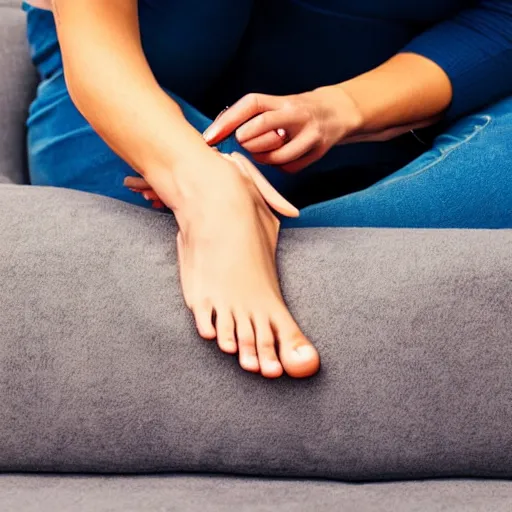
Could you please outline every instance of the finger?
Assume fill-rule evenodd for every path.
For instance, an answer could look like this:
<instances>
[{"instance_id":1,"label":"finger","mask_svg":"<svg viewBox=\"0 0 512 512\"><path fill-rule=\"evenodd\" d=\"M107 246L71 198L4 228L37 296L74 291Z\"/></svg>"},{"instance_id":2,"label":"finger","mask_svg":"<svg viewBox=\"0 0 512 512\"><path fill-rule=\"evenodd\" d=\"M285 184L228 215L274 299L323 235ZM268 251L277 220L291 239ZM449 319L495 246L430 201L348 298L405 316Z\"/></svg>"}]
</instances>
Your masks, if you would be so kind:
<instances>
[{"instance_id":1,"label":"finger","mask_svg":"<svg viewBox=\"0 0 512 512\"><path fill-rule=\"evenodd\" d=\"M124 186L128 188L140 190L145 190L153 188L142 178L138 177L129 176L124 179Z\"/></svg>"},{"instance_id":2,"label":"finger","mask_svg":"<svg viewBox=\"0 0 512 512\"><path fill-rule=\"evenodd\" d=\"M314 150L307 154L303 157L295 161L285 165L281 166L282 170L289 173L295 173L300 171L312 164L318 160L323 156L322 152L318 150Z\"/></svg>"},{"instance_id":3,"label":"finger","mask_svg":"<svg viewBox=\"0 0 512 512\"><path fill-rule=\"evenodd\" d=\"M210 126L204 133L203 136L206 142L211 145L215 145L227 137L243 124L251 119L255 116L269 110L274 110L278 108L282 100L280 97L258 94L248 94L224 112Z\"/></svg>"},{"instance_id":4,"label":"finger","mask_svg":"<svg viewBox=\"0 0 512 512\"><path fill-rule=\"evenodd\" d=\"M155 201L160 200L158 195L152 190L146 190L148 191L143 191L142 194L145 199L149 201Z\"/></svg>"},{"instance_id":5,"label":"finger","mask_svg":"<svg viewBox=\"0 0 512 512\"><path fill-rule=\"evenodd\" d=\"M161 201L159 200L157 200L152 203L153 208L158 209L163 209L165 208L165 204Z\"/></svg>"},{"instance_id":6,"label":"finger","mask_svg":"<svg viewBox=\"0 0 512 512\"><path fill-rule=\"evenodd\" d=\"M279 193L277 191L267 180L262 174L247 158L240 154L235 152L230 156L244 173L250 177L267 204L277 212L287 217L299 217L299 210L296 208Z\"/></svg>"},{"instance_id":7,"label":"finger","mask_svg":"<svg viewBox=\"0 0 512 512\"><path fill-rule=\"evenodd\" d=\"M245 123L236 130L236 135L237 141L241 144L249 140L264 134L270 131L275 131L289 128L289 126L297 123L296 115L289 110L280 109L273 111L266 111L263 113L258 115Z\"/></svg>"},{"instance_id":8,"label":"finger","mask_svg":"<svg viewBox=\"0 0 512 512\"><path fill-rule=\"evenodd\" d=\"M273 130L257 137L253 139L248 140L241 144L243 148L252 153L262 153L271 151L281 148L285 143L285 138L281 136L275 131Z\"/></svg>"},{"instance_id":9,"label":"finger","mask_svg":"<svg viewBox=\"0 0 512 512\"><path fill-rule=\"evenodd\" d=\"M317 143L315 136L311 133L305 130L297 135L289 142L282 147L274 151L268 153L255 155L255 159L260 163L280 166L285 165L301 158L311 151Z\"/></svg>"}]
</instances>

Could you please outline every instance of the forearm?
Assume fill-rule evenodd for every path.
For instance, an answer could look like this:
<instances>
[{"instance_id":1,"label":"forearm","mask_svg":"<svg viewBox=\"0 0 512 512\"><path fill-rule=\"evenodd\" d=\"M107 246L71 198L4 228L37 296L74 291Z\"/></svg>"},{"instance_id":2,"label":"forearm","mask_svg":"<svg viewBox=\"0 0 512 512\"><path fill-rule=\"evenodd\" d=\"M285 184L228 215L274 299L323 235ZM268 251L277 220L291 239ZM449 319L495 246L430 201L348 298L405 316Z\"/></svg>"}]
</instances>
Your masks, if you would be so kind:
<instances>
[{"instance_id":1,"label":"forearm","mask_svg":"<svg viewBox=\"0 0 512 512\"><path fill-rule=\"evenodd\" d=\"M171 167L174 161L191 154L197 155L209 151L198 132L186 121L179 107L158 85L144 56L140 40L137 13L137 2L116 1L112 2L75 0L55 0L54 9L63 56L66 81L72 98L78 108L108 145L137 171L143 175L151 171Z\"/></svg>"},{"instance_id":2,"label":"forearm","mask_svg":"<svg viewBox=\"0 0 512 512\"><path fill-rule=\"evenodd\" d=\"M430 60L418 55L406 53L397 55L376 69L333 87L351 98L359 113L359 122L353 133L344 135L352 137L363 136L367 134L377 134L400 127L412 125L424 126L435 122L451 102L452 92L450 81L442 69ZM344 118L344 113L339 111L340 120Z\"/></svg>"}]
</instances>

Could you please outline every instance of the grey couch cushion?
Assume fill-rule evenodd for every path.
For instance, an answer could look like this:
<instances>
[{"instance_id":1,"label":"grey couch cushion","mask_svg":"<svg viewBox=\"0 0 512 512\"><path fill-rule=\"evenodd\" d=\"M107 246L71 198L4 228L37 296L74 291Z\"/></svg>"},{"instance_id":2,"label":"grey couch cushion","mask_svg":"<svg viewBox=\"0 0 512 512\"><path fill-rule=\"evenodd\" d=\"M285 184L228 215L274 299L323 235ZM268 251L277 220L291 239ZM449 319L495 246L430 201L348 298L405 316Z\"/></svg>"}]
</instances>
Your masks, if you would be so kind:
<instances>
[{"instance_id":1,"label":"grey couch cushion","mask_svg":"<svg viewBox=\"0 0 512 512\"><path fill-rule=\"evenodd\" d=\"M97 196L77 192L6 185L0 188L0 275L3 281L0 290L0 471L208 471L266 475L317 476L352 480L455 475L512 476L512 398L511 231L302 230L283 233L280 257L285 294L297 319L319 348L323 358L323 371L312 380L271 382L241 371L235 359L219 353L214 344L199 339L179 291L174 241L175 227L172 218Z\"/></svg>"},{"instance_id":2,"label":"grey couch cushion","mask_svg":"<svg viewBox=\"0 0 512 512\"><path fill-rule=\"evenodd\" d=\"M310 512L314 510L356 512L509 512L512 501L512 482L496 481L438 481L356 485L337 482L291 480L272 480L244 478L185 476L135 477L67 477L45 476L0 476L0 509L4 512L145 512L149 511L210 512L236 511L241 512Z\"/></svg>"},{"instance_id":3,"label":"grey couch cushion","mask_svg":"<svg viewBox=\"0 0 512 512\"><path fill-rule=\"evenodd\" d=\"M28 106L34 94L35 88L37 82L36 73L30 62L29 53L26 42L24 16L19 7L20 2L6 2L13 7L7 7L0 2L0 158L0 183L21 183L26 182L25 135L25 122Z\"/></svg>"}]
</instances>

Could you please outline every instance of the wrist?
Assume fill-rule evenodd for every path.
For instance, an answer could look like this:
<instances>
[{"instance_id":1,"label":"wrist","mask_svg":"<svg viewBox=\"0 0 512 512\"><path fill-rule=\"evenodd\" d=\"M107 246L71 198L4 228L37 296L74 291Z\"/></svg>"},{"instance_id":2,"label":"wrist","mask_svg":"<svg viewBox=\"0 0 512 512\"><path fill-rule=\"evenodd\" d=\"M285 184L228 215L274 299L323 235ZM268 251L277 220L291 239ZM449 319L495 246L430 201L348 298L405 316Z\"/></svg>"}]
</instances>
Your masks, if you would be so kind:
<instances>
[{"instance_id":1,"label":"wrist","mask_svg":"<svg viewBox=\"0 0 512 512\"><path fill-rule=\"evenodd\" d=\"M172 125L173 136L163 136L158 140L153 139L152 143L147 145L144 152L140 154L141 164L137 170L146 180L150 180L161 172L174 173L182 170L184 162L193 163L213 156L214 151L205 142L200 133L186 122L184 122L174 128Z\"/></svg>"},{"instance_id":2,"label":"wrist","mask_svg":"<svg viewBox=\"0 0 512 512\"><path fill-rule=\"evenodd\" d=\"M208 146L201 139L197 145L188 141L179 147L162 153L154 158L146 165L143 177L160 196L165 195L164 203L174 211L182 210L192 202L200 201L205 189L212 177L210 170L217 160L218 156L216 151Z\"/></svg>"},{"instance_id":3,"label":"wrist","mask_svg":"<svg viewBox=\"0 0 512 512\"><path fill-rule=\"evenodd\" d=\"M422 122L441 115L448 106L452 98L452 88L448 75L436 64L423 56L412 54L398 54L382 65L368 72L353 78L336 86L343 90L351 98L361 113L362 121L359 135L378 132L412 123Z\"/></svg>"},{"instance_id":4,"label":"wrist","mask_svg":"<svg viewBox=\"0 0 512 512\"><path fill-rule=\"evenodd\" d=\"M241 199L237 193L242 183L244 190L249 182L249 178L241 173L238 167L229 162L219 151L208 146L203 142L202 147L183 153L177 161L175 156L174 164L161 167L153 167L146 173L146 180L168 207L172 210L181 229L188 229L192 223L203 217L205 211L210 212L215 211L229 203Z\"/></svg>"},{"instance_id":5,"label":"wrist","mask_svg":"<svg viewBox=\"0 0 512 512\"><path fill-rule=\"evenodd\" d=\"M338 145L346 138L354 135L360 132L364 124L364 120L363 115L358 105L348 93L343 88L338 85L320 87L312 92L318 99L322 107L327 126L327 130L332 145Z\"/></svg>"}]
</instances>

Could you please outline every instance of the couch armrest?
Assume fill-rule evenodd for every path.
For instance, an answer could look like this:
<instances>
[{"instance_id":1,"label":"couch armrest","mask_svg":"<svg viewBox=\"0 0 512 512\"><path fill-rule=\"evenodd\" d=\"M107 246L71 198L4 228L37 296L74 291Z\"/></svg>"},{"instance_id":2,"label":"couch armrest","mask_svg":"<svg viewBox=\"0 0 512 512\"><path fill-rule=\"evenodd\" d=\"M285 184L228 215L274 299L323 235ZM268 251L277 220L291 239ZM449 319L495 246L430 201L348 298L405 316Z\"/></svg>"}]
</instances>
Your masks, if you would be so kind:
<instances>
[{"instance_id":1,"label":"couch armrest","mask_svg":"<svg viewBox=\"0 0 512 512\"><path fill-rule=\"evenodd\" d=\"M30 61L26 40L25 31L24 15L19 8L5 6L0 3L0 157L0 183L23 183L27 181L25 149L25 120L30 101L33 96L37 80L36 73Z\"/></svg>"},{"instance_id":2,"label":"couch armrest","mask_svg":"<svg viewBox=\"0 0 512 512\"><path fill-rule=\"evenodd\" d=\"M172 217L95 195L65 189L4 185L0 193L0 471L115 472L191 471L364 480L453 476L512 477L512 265L512 230L490 231L321 229L283 230L278 257L285 297L300 325L317 345L322 358L322 371L312 379L268 381L242 371L234 357L220 353L215 344L200 340L181 296L176 258L176 225Z\"/></svg>"}]
</instances>

